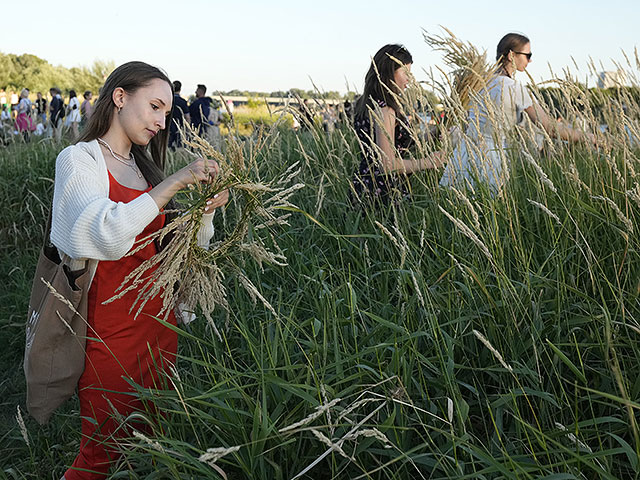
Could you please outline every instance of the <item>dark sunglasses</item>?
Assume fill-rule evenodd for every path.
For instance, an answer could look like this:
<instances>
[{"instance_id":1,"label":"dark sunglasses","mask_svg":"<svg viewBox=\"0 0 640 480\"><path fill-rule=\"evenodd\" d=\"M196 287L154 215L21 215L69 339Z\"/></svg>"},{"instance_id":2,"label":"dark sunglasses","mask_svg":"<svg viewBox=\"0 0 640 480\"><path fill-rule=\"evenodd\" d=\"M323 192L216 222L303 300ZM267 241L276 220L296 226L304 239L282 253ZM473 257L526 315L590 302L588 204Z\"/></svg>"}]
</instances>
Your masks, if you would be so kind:
<instances>
[{"instance_id":1,"label":"dark sunglasses","mask_svg":"<svg viewBox=\"0 0 640 480\"><path fill-rule=\"evenodd\" d=\"M527 53L514 51L515 54L518 54L525 55L529 61L532 57L532 53L531 52Z\"/></svg>"}]
</instances>

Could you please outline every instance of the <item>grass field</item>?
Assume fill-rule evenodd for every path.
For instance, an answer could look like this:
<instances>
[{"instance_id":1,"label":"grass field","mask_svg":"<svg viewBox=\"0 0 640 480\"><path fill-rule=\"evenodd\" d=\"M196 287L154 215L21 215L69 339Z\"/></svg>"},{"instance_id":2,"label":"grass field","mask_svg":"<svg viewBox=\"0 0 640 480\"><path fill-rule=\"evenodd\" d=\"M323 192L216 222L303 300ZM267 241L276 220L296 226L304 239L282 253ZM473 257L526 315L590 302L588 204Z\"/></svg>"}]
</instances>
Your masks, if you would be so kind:
<instances>
[{"instance_id":1,"label":"grass field","mask_svg":"<svg viewBox=\"0 0 640 480\"><path fill-rule=\"evenodd\" d=\"M511 151L511 179L502 198L480 191L473 197L439 188L437 171L412 176L413 200L398 207L360 210L349 203L350 179L359 161L359 149L351 130L337 130L330 138L319 132L280 131L259 163L260 174L267 179L299 160L303 168L298 180L307 185L292 200L303 212L290 217L290 225L272 231L288 262L284 268L245 262L242 269L274 308L275 314L249 297L236 278L227 278L230 313L218 312L221 342L201 319L181 331L178 371L170 378L176 387L169 391L138 390L141 397L153 400L166 415L154 421L153 434L132 436L112 478L186 479L222 478L239 479L339 478L522 479L638 479L640 444L636 420L640 402L640 304L640 256L637 232L640 215L639 159L622 133L630 117L609 118L612 149L605 152L556 144L544 153ZM0 149L1 182L0 261L4 287L0 293L0 361L2 365L0 411L0 477L20 479L58 479L76 455L80 437L77 399L72 400L43 428L24 414L24 381L21 366L27 301L45 217L51 198L54 163L59 146L33 142ZM218 239L233 225L233 208L217 217ZM19 427L18 411L24 419L25 431ZM216 448L227 449L215 460Z\"/></svg>"},{"instance_id":2,"label":"grass field","mask_svg":"<svg viewBox=\"0 0 640 480\"><path fill-rule=\"evenodd\" d=\"M269 108L264 104L259 104L251 108L245 105L236 107L233 112L234 122L238 132L242 135L250 135L255 125L271 125L280 117L275 113L283 107L273 107ZM229 130L227 126L229 119L228 113L224 117L225 122L221 127L221 131L224 135L228 134ZM293 117L289 114L282 119L283 123L291 126L293 122Z\"/></svg>"}]
</instances>

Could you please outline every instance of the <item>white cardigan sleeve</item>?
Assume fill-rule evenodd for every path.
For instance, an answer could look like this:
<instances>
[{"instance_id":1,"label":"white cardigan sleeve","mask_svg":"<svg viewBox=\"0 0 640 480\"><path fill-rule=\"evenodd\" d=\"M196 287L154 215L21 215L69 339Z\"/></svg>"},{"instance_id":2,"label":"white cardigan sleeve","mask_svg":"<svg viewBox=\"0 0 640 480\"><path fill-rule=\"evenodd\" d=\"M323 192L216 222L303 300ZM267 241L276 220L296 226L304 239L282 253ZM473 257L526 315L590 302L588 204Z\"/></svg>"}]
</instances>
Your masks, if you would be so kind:
<instances>
[{"instance_id":1,"label":"white cardigan sleeve","mask_svg":"<svg viewBox=\"0 0 640 480\"><path fill-rule=\"evenodd\" d=\"M63 150L57 158L52 213L51 240L56 247L73 259L117 260L123 257L132 247L136 237L158 215L159 209L149 193L144 193L129 203L115 202L108 198L108 178L102 178L106 172L101 172L97 161L88 150L77 144Z\"/></svg>"},{"instance_id":2,"label":"white cardigan sleeve","mask_svg":"<svg viewBox=\"0 0 640 480\"><path fill-rule=\"evenodd\" d=\"M201 222L201 226L197 234L197 242L199 246L203 248L208 250L210 245L210 241L214 234L213 219L216 210L208 214L203 214Z\"/></svg>"}]
</instances>

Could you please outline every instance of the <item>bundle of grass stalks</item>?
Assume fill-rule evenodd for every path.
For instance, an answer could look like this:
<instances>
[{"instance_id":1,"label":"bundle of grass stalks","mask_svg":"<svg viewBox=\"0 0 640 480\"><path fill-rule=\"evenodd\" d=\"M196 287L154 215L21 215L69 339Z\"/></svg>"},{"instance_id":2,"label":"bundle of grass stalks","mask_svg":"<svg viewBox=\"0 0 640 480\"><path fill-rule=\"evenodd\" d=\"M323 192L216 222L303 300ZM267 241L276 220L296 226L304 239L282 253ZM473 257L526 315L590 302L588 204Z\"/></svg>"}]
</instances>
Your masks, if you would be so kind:
<instances>
[{"instance_id":1,"label":"bundle of grass stalks","mask_svg":"<svg viewBox=\"0 0 640 480\"><path fill-rule=\"evenodd\" d=\"M166 318L173 307L178 306L183 315L198 311L205 317L220 339L220 334L211 314L217 305L228 308L226 291L223 281L227 275L235 275L254 301L260 299L271 312L276 312L242 271L242 265L248 256L263 266L263 262L282 266L286 265L286 259L271 235L269 246L265 241L263 233L272 227L287 224L291 208L296 208L288 199L305 185L293 182L300 170L296 162L274 179L266 180L260 179L256 161L258 155L269 149L278 135L277 122L270 130L258 132L255 141L242 144L233 134L228 137L225 154L220 153L205 139L187 125L182 134L183 142L196 156L217 160L220 169L211 183L196 183L180 197L181 206L175 219L153 234L143 239L128 255L132 255L154 241L166 246L129 274L107 303L117 299L134 289L139 289L131 308L138 315L148 300L158 295L163 299L163 307L157 316ZM198 234L207 200L227 189L232 193L229 207L234 208L235 225L226 237L204 249L198 243Z\"/></svg>"},{"instance_id":2,"label":"bundle of grass stalks","mask_svg":"<svg viewBox=\"0 0 640 480\"><path fill-rule=\"evenodd\" d=\"M488 62L485 50L481 52L470 42L464 42L456 37L448 28L442 27L447 35L435 35L423 30L423 36L426 43L434 49L444 53L443 57L445 64L454 70L445 76L455 104L460 105L465 113L469 107L473 93L478 92L485 87L489 78L496 69L496 65Z\"/></svg>"}]
</instances>

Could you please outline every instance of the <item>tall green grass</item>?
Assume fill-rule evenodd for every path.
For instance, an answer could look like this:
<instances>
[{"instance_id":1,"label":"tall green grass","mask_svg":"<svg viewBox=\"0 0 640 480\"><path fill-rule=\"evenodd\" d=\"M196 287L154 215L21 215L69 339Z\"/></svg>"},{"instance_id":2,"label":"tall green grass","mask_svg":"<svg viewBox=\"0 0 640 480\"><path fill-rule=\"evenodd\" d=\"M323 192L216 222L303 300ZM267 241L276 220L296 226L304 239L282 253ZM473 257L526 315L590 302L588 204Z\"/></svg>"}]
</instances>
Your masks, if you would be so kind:
<instances>
[{"instance_id":1,"label":"tall green grass","mask_svg":"<svg viewBox=\"0 0 640 480\"><path fill-rule=\"evenodd\" d=\"M359 147L351 130L343 127L329 137L317 130L297 133L284 129L259 163L262 176L268 179L298 160L303 166L300 180L307 185L293 200L302 210L290 218L291 227L272 231L288 262L288 267L262 267L248 262L242 268L277 312L277 316L252 299L234 278L227 280L231 313L219 312L220 341L201 319L180 330L179 362L166 381L173 388L163 391L138 388L139 396L152 401L164 414L142 412L131 419L150 424L121 446L124 453L111 478L233 479L352 478L597 479L638 478L639 442L635 414L640 407L639 308L640 266L637 233L640 205L638 152L629 146L622 129L639 111L635 104L629 116L610 116L610 152L556 144L543 154L516 146L510 154L511 178L501 198L480 190L475 196L439 188L437 171L412 176L413 201L396 206L366 209L354 208L349 200L351 176L359 161ZM46 428L26 418L26 440L15 418L18 406L24 411L24 385L21 368L24 322L32 274L51 192L54 162L59 146L34 143L1 149L2 182L1 256L5 287L0 294L3 385L0 444L6 478L58 478L76 454L80 436L77 400L70 401ZM217 236L233 225L232 208L217 218ZM213 464L212 458L217 448L230 449Z\"/></svg>"}]
</instances>

